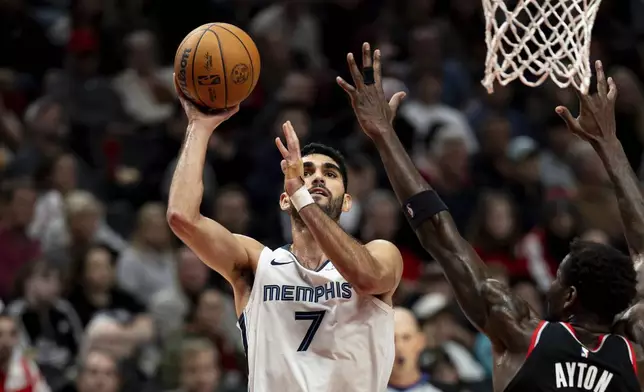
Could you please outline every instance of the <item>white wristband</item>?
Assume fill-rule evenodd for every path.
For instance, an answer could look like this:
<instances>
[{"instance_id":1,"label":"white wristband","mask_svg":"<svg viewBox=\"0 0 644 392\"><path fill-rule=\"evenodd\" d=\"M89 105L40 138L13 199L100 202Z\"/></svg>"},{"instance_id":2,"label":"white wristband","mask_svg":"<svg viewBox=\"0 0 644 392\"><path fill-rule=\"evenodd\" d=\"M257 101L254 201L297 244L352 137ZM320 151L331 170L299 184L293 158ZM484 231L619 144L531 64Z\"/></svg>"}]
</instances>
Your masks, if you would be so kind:
<instances>
[{"instance_id":1,"label":"white wristband","mask_svg":"<svg viewBox=\"0 0 644 392\"><path fill-rule=\"evenodd\" d=\"M292 195L290 196L290 200L291 204L295 207L296 211L300 212L299 211L306 206L315 203L313 198L306 187L307 186L302 186Z\"/></svg>"}]
</instances>

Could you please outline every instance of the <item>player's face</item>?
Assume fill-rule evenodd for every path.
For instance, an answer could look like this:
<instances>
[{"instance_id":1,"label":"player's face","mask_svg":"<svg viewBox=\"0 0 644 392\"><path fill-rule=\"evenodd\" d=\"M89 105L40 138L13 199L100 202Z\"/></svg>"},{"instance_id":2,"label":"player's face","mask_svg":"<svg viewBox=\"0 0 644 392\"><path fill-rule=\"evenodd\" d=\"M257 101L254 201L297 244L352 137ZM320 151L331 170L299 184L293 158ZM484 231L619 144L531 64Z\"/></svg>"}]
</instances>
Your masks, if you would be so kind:
<instances>
[{"instance_id":1,"label":"player's face","mask_svg":"<svg viewBox=\"0 0 644 392\"><path fill-rule=\"evenodd\" d=\"M308 189L317 205L324 210L327 215L335 220L339 219L342 212L347 212L351 206L351 198L346 192L339 166L332 158L319 154L312 154L307 156L303 157L304 169L304 179L306 188ZM291 216L296 217L297 213L286 199L283 193L281 203L290 210Z\"/></svg>"},{"instance_id":2,"label":"player's face","mask_svg":"<svg viewBox=\"0 0 644 392\"><path fill-rule=\"evenodd\" d=\"M561 321L566 319L569 315L569 310L576 297L576 292L574 288L569 286L564 283L565 279L564 278L565 265L569 262L569 256L566 256L558 268L555 280L552 283L546 297L546 320L551 321Z\"/></svg>"}]
</instances>

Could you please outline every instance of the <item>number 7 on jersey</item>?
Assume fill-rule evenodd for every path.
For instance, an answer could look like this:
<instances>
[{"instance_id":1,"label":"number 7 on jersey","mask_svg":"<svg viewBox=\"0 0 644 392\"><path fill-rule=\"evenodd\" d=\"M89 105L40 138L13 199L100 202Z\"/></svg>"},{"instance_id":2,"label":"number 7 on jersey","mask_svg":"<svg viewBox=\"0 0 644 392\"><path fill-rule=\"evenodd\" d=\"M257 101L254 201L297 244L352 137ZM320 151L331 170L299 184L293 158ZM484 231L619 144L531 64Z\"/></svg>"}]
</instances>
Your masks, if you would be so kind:
<instances>
[{"instance_id":1,"label":"number 7 on jersey","mask_svg":"<svg viewBox=\"0 0 644 392\"><path fill-rule=\"evenodd\" d=\"M299 352L307 351L315 335L321 324L327 310L320 311L305 311L295 312L295 321L312 321L300 345L297 350Z\"/></svg>"}]
</instances>

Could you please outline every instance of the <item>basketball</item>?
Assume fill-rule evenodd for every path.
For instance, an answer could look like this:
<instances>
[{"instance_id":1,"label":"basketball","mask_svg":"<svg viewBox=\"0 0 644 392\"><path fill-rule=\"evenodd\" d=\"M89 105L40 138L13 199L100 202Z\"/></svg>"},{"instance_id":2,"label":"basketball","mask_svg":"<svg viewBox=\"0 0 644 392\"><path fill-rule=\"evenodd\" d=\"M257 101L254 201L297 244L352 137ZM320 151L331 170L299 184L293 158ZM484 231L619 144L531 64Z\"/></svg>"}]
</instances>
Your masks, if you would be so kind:
<instances>
[{"instance_id":1,"label":"basketball","mask_svg":"<svg viewBox=\"0 0 644 392\"><path fill-rule=\"evenodd\" d=\"M211 23L200 26L188 34L180 44L175 56L174 67L176 81L183 94L197 106L208 109L223 109L236 106L249 96L257 84L260 72L260 58L258 50L255 44L248 34L234 25L223 23Z\"/></svg>"}]
</instances>

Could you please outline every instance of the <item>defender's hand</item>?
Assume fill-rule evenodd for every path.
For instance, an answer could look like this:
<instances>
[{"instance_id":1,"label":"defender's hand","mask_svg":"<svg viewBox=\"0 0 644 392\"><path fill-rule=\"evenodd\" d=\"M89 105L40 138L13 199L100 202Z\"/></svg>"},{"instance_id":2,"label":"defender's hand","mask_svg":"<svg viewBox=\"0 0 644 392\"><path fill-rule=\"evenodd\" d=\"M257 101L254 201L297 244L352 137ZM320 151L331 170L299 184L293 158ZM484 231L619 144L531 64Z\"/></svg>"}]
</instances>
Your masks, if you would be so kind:
<instances>
[{"instance_id":1,"label":"defender's hand","mask_svg":"<svg viewBox=\"0 0 644 392\"><path fill-rule=\"evenodd\" d=\"M601 61L597 61L595 64L597 76L597 93L593 95L583 94L575 89L580 102L580 114L577 118L573 118L569 110L563 106L558 106L555 111L562 117L570 131L585 140L593 144L598 144L604 142L616 140L615 107L615 103L618 91L617 87L612 78L606 79Z\"/></svg>"},{"instance_id":2,"label":"defender's hand","mask_svg":"<svg viewBox=\"0 0 644 392\"><path fill-rule=\"evenodd\" d=\"M214 114L208 114L201 111L191 102L185 97L178 86L176 78L173 73L173 78L177 95L189 121L189 125L201 127L210 131L212 131L222 123L233 115L239 111L239 105L226 109L224 109Z\"/></svg>"},{"instance_id":3,"label":"defender's hand","mask_svg":"<svg viewBox=\"0 0 644 392\"><path fill-rule=\"evenodd\" d=\"M394 119L399 105L406 95L403 91L396 93L388 103L385 98L382 86L381 67L381 55L380 50L375 50L372 62L371 49L369 43L364 43L362 47L362 63L364 74L359 70L352 53L347 54L347 60L355 87L348 83L340 77L336 78L337 83L349 94L354 111L363 131L372 138L389 130Z\"/></svg>"},{"instance_id":4,"label":"defender's hand","mask_svg":"<svg viewBox=\"0 0 644 392\"><path fill-rule=\"evenodd\" d=\"M304 168L300 149L299 140L295 131L290 121L286 121L282 126L286 143L286 147L278 136L275 140L275 143L283 158L281 162L281 168L285 176L285 186L287 194L291 195L304 185L303 174L304 176Z\"/></svg>"}]
</instances>

